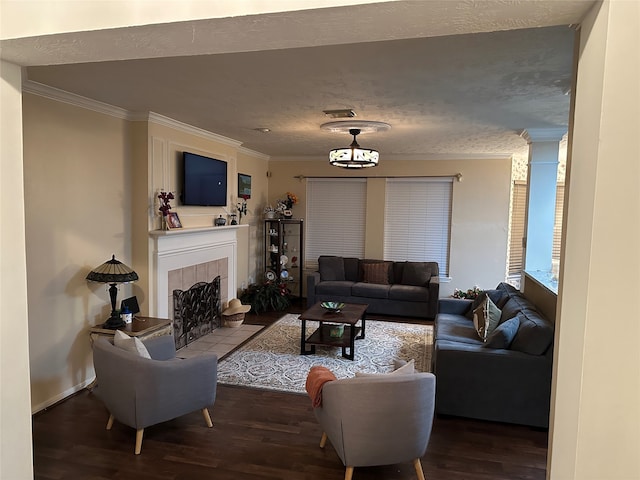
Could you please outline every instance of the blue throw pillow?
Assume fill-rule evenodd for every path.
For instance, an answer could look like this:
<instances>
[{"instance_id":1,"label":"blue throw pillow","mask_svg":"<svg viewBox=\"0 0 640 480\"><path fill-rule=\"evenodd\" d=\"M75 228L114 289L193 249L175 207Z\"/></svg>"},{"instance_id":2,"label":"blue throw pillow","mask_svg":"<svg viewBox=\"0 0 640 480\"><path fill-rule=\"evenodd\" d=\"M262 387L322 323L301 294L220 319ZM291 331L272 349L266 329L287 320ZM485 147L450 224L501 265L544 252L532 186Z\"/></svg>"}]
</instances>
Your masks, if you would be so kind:
<instances>
[{"instance_id":1,"label":"blue throw pillow","mask_svg":"<svg viewBox=\"0 0 640 480\"><path fill-rule=\"evenodd\" d=\"M520 324L518 317L516 316L500 324L488 337L484 346L489 348L500 349L508 349L516 335Z\"/></svg>"}]
</instances>

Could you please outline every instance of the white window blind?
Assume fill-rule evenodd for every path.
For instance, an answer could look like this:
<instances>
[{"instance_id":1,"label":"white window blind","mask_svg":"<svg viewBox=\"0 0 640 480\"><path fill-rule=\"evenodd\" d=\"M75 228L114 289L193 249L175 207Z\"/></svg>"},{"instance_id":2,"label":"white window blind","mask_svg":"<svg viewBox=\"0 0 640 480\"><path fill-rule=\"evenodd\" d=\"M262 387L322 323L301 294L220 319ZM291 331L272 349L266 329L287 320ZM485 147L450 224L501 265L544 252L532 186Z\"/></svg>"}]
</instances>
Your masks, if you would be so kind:
<instances>
[{"instance_id":1,"label":"white window blind","mask_svg":"<svg viewBox=\"0 0 640 480\"><path fill-rule=\"evenodd\" d=\"M440 277L448 276L452 191L453 180L449 178L413 178L409 179L388 179L386 185L385 221L384 234L384 259L395 261L436 261L439 265Z\"/></svg>"},{"instance_id":2,"label":"white window blind","mask_svg":"<svg viewBox=\"0 0 640 480\"><path fill-rule=\"evenodd\" d=\"M309 178L307 182L307 195L305 264L306 268L316 268L319 255L333 255L364 258L366 204L366 179L313 179Z\"/></svg>"},{"instance_id":3,"label":"white window blind","mask_svg":"<svg viewBox=\"0 0 640 480\"><path fill-rule=\"evenodd\" d=\"M510 235L508 273L510 275L519 275L523 268L523 247L522 243L525 232L526 200L527 196L527 184L523 182L514 182L512 195L513 195L512 203L511 226Z\"/></svg>"},{"instance_id":4,"label":"white window blind","mask_svg":"<svg viewBox=\"0 0 640 480\"><path fill-rule=\"evenodd\" d=\"M526 213L527 183L520 181L514 182L511 220L509 255L509 275L519 275L523 268L523 253L522 240L525 234L525 219ZM552 260L560 260L560 255L564 193L564 184L558 184L556 192L555 219L554 226Z\"/></svg>"}]
</instances>

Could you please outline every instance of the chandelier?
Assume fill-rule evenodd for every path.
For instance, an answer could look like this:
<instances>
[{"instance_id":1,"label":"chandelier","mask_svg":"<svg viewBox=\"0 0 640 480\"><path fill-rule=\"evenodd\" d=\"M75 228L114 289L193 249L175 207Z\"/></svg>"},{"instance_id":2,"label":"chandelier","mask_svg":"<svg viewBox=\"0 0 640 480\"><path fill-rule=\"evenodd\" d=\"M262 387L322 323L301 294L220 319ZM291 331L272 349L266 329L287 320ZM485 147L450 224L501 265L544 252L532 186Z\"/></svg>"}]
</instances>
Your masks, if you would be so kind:
<instances>
[{"instance_id":1,"label":"chandelier","mask_svg":"<svg viewBox=\"0 0 640 480\"><path fill-rule=\"evenodd\" d=\"M379 158L379 154L377 150L361 148L356 139L357 135L361 133L361 129L353 128L348 130L353 137L353 141L348 147L332 149L329 153L329 160L331 165L346 168L361 168L374 167L378 165Z\"/></svg>"}]
</instances>

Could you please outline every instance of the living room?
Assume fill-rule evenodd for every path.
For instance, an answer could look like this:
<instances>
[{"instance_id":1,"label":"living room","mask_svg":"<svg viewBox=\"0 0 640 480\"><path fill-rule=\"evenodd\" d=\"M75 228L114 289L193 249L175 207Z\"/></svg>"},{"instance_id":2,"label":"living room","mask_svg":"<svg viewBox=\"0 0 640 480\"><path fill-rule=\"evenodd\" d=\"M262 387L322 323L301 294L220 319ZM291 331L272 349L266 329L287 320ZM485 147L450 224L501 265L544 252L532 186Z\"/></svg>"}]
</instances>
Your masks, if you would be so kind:
<instances>
[{"instance_id":1,"label":"living room","mask_svg":"<svg viewBox=\"0 0 640 480\"><path fill-rule=\"evenodd\" d=\"M274 159L268 162L259 154L186 132L176 124L156 117L146 121L134 121L52 100L27 91L23 98L25 203L26 217L26 273L29 301L29 342L31 370L31 406L41 407L59 400L91 378L91 361L86 329L105 315L105 292L99 289L92 292L84 280L86 271L115 253L124 260L131 261L141 275L141 285L150 280L144 277L148 267L144 259L148 252L148 233L154 193L158 187L173 188L174 171L171 163L178 151L187 146L200 152L226 156L236 173L252 175L254 193L249 208L254 210L247 220L255 226L246 230L247 265L239 265L239 283L259 274L251 268L260 253L251 247L262 206L279 198L287 191L294 191L301 198L295 214L305 209L304 183L292 177L330 175L326 162L315 164ZM511 165L508 159L406 161L398 170L384 162L384 155L375 175L394 175L406 170L415 175L452 175L464 171L463 182L454 184L454 228L460 229L452 233L450 276L455 279L448 289L488 283L504 272L504 264L486 260L495 256L502 258L506 252L510 171ZM204 220L192 211L178 209L185 228L210 221L214 213L207 213ZM478 223L478 209L489 213L501 210L501 222L484 225ZM379 257L380 243L368 245L367 255ZM370 215L373 221L380 210L372 196ZM124 288L120 294L145 292L138 284L131 290ZM148 158L159 161L160 173L147 162ZM150 188L135 188L142 183Z\"/></svg>"}]
</instances>

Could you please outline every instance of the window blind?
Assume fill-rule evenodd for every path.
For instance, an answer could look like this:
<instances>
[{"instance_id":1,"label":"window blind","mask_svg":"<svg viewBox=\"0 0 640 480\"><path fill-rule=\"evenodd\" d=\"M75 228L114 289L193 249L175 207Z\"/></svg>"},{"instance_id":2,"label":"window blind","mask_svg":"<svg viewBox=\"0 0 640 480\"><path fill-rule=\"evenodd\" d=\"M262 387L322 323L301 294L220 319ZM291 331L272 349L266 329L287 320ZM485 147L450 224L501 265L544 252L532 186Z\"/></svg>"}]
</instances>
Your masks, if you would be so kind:
<instances>
[{"instance_id":1,"label":"window blind","mask_svg":"<svg viewBox=\"0 0 640 480\"><path fill-rule=\"evenodd\" d=\"M523 182L514 182L513 191L510 237L509 250L509 262L508 275L519 275L523 268L523 246L522 244L525 232L526 203L527 193L527 184Z\"/></svg>"},{"instance_id":2,"label":"window blind","mask_svg":"<svg viewBox=\"0 0 640 480\"><path fill-rule=\"evenodd\" d=\"M528 187L526 183L519 181L514 182L511 221L509 253L509 267L508 271L509 275L519 275L523 268L523 253L522 240L525 234L526 200ZM558 184L556 192L555 218L554 225L552 259L556 260L560 260L560 254L562 227L564 196L564 184Z\"/></svg>"},{"instance_id":3,"label":"window blind","mask_svg":"<svg viewBox=\"0 0 640 480\"><path fill-rule=\"evenodd\" d=\"M317 260L320 255L333 255L364 258L366 205L366 179L311 179L307 180L307 196L305 264L306 268L317 268Z\"/></svg>"},{"instance_id":4,"label":"window blind","mask_svg":"<svg viewBox=\"0 0 640 480\"><path fill-rule=\"evenodd\" d=\"M440 276L448 276L452 192L453 178L412 178L410 179L387 179L386 187L384 242L384 259L395 261L435 261L439 263Z\"/></svg>"}]
</instances>

